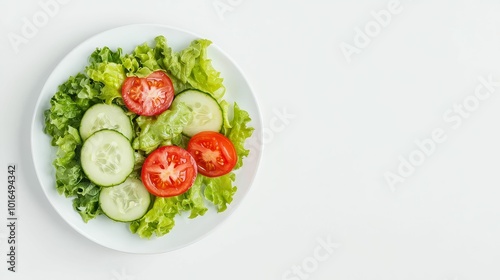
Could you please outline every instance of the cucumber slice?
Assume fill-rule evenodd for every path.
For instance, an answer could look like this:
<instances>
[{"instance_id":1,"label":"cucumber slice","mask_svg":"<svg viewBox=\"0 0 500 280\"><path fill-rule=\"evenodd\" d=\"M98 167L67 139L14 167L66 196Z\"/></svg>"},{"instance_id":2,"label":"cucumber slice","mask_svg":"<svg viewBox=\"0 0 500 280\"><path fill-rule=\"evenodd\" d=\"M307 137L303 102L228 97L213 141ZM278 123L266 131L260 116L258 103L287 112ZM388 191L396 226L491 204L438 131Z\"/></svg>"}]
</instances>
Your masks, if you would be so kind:
<instances>
[{"instance_id":1,"label":"cucumber slice","mask_svg":"<svg viewBox=\"0 0 500 280\"><path fill-rule=\"evenodd\" d=\"M122 134L113 130L105 129L94 133L83 143L80 158L83 171L92 182L99 186L106 187L116 185L125 181L125 180L133 170L135 162L134 151L129 140Z\"/></svg>"},{"instance_id":2,"label":"cucumber slice","mask_svg":"<svg viewBox=\"0 0 500 280\"><path fill-rule=\"evenodd\" d=\"M202 131L213 131L218 132L222 129L223 121L223 112L218 102L208 93L193 89L188 89L177 94L172 104L174 106L179 103L182 102L190 108L193 112L193 119L183 130L183 134L190 137Z\"/></svg>"},{"instance_id":3,"label":"cucumber slice","mask_svg":"<svg viewBox=\"0 0 500 280\"><path fill-rule=\"evenodd\" d=\"M99 205L106 216L113 220L121 222L130 222L139 219L145 215L149 208L151 202L151 198L150 194L139 179L129 177L122 183L115 186L102 189L99 196Z\"/></svg>"},{"instance_id":4,"label":"cucumber slice","mask_svg":"<svg viewBox=\"0 0 500 280\"><path fill-rule=\"evenodd\" d=\"M95 132L104 129L110 129L115 130L121 133L130 140L133 138L133 130L131 120L119 106L100 103L89 108L85 113L82 118L79 130L81 136L84 141Z\"/></svg>"}]
</instances>

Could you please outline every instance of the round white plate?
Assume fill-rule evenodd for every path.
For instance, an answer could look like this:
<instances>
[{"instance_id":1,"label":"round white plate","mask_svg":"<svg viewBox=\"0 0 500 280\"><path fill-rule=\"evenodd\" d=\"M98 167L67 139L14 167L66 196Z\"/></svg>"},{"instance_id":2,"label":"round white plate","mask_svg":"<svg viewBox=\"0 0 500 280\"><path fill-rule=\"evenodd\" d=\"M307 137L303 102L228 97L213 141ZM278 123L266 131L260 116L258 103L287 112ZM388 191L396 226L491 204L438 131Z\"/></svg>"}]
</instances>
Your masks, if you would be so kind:
<instances>
[{"instance_id":1,"label":"round white plate","mask_svg":"<svg viewBox=\"0 0 500 280\"><path fill-rule=\"evenodd\" d=\"M50 75L41 92L35 108L31 130L31 145L33 161L40 184L48 200L64 220L80 234L101 245L115 250L132 253L161 253L178 249L199 240L229 217L233 213L249 190L256 174L261 157L262 129L261 118L257 103L250 86L238 66L221 50L214 43L209 47L208 54L215 68L220 71L227 89L225 97L231 104L236 101L241 108L248 111L252 119L251 125L256 129L253 136L247 140L247 146L250 150L250 156L245 158L243 167L236 171L236 180L235 184L238 188L233 201L225 212L218 213L213 209L209 209L205 215L194 219L188 219L187 215L177 216L176 224L170 233L158 238L142 239L130 232L126 223L114 222L102 215L88 223L84 223L78 213L72 209L72 200L58 194L55 187L55 171L52 163L55 157L55 148L50 145L50 137L43 132L44 124L44 111L50 108L50 100L56 91L58 86L64 82L71 76L83 71L88 62L88 58L95 49L107 46L112 50L122 48L125 54L131 52L135 46L148 42L153 46L155 37L159 35L165 36L170 47L177 51L187 46L194 39L203 37L179 29L161 25L141 24L125 26L109 30L91 37L72 50L57 66Z\"/></svg>"}]
</instances>

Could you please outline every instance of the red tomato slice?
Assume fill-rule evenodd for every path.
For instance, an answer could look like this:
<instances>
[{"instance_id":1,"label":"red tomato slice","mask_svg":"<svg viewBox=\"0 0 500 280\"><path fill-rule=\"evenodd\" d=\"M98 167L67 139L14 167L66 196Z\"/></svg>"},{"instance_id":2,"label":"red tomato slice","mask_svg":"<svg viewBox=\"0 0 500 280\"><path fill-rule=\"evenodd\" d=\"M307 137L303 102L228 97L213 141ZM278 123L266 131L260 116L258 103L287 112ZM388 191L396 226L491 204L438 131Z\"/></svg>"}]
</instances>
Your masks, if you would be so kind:
<instances>
[{"instance_id":1,"label":"red tomato slice","mask_svg":"<svg viewBox=\"0 0 500 280\"><path fill-rule=\"evenodd\" d=\"M159 115L170 107L174 97L174 88L171 79L162 71L156 71L144 78L140 78L134 76L126 78L122 86L122 95L124 103L129 110L139 115L150 116Z\"/></svg>"},{"instance_id":2,"label":"red tomato slice","mask_svg":"<svg viewBox=\"0 0 500 280\"><path fill-rule=\"evenodd\" d=\"M197 175L197 168L196 163L192 156L185 150L177 146L162 146L148 155L143 164L141 174L142 181L148 191L152 194L159 197L169 197L179 195L187 191L191 187L195 180Z\"/></svg>"},{"instance_id":3,"label":"red tomato slice","mask_svg":"<svg viewBox=\"0 0 500 280\"><path fill-rule=\"evenodd\" d=\"M208 177L216 177L224 175L230 172L236 164L237 160L237 153L231 141L221 133L210 131L203 131L193 136L190 140L188 144L187 150L194 158L197 164L198 170L199 173Z\"/></svg>"}]
</instances>

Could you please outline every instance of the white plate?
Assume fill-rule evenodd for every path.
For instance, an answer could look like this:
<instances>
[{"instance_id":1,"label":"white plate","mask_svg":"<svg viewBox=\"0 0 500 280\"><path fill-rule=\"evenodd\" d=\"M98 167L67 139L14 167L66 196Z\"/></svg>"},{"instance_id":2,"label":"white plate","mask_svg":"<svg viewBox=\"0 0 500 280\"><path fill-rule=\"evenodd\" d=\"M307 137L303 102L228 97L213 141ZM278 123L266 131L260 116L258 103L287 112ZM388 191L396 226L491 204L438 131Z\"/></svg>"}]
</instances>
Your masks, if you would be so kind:
<instances>
[{"instance_id":1,"label":"white plate","mask_svg":"<svg viewBox=\"0 0 500 280\"><path fill-rule=\"evenodd\" d=\"M148 240L140 238L130 232L126 223L113 222L102 215L84 224L79 214L72 209L72 200L58 194L55 187L55 171L51 163L55 157L55 148L50 145L50 137L43 132L44 122L44 111L50 107L50 100L59 85L67 80L70 76L82 71L87 64L89 55L98 47L108 46L112 50L122 48L125 54L131 52L135 46L148 42L153 46L154 38L159 35L164 35L169 45L175 50L179 50L187 46L194 39L203 37L179 29L160 25L139 24L125 26L109 30L89 38L74 49L61 61L50 75L43 88L37 102L33 118L31 132L31 145L33 161L40 184L50 203L65 221L78 232L96 243L115 250L132 253L161 253L178 249L199 240L230 216L239 205L250 188L257 171L261 156L262 130L261 118L256 100L249 85L241 71L233 61L221 50L214 43L208 48L208 54L215 68L220 71L227 89L225 98L231 103L235 100L241 108L248 111L252 119L251 125L256 128L254 134L247 142L247 146L251 151L249 157L245 159L243 167L237 171L235 184L238 188L233 201L224 213L216 213L214 209L210 209L204 216L189 220L186 215L177 217L175 226L171 232L164 236Z\"/></svg>"}]
</instances>

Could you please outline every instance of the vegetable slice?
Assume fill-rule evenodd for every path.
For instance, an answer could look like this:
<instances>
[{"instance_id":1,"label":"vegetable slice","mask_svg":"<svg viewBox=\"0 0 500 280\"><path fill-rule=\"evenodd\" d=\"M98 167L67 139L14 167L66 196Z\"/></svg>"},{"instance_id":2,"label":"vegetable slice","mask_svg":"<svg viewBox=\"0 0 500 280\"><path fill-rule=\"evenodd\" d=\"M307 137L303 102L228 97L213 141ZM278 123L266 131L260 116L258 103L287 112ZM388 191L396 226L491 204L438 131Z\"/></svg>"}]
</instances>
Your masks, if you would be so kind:
<instances>
[{"instance_id":1,"label":"vegetable slice","mask_svg":"<svg viewBox=\"0 0 500 280\"><path fill-rule=\"evenodd\" d=\"M173 108L182 102L190 108L193 114L193 117L190 123L183 128L183 134L189 137L191 137L196 134L203 131L213 131L218 132L221 130L223 123L223 112L218 102L210 94L197 90L189 89L177 94L172 104Z\"/></svg>"},{"instance_id":2,"label":"vegetable slice","mask_svg":"<svg viewBox=\"0 0 500 280\"><path fill-rule=\"evenodd\" d=\"M92 134L84 143L81 150L81 162L83 171L92 182L99 186L107 187L119 184L125 181L125 180L133 170L135 164L134 151L128 139L120 133L114 130L104 129Z\"/></svg>"},{"instance_id":3,"label":"vegetable slice","mask_svg":"<svg viewBox=\"0 0 500 280\"><path fill-rule=\"evenodd\" d=\"M238 158L234 147L230 140L221 133L209 131L204 131L193 136L189 141L187 149L189 153L193 156L197 164L198 170L199 173L208 177L218 177L229 173L236 165Z\"/></svg>"},{"instance_id":4,"label":"vegetable slice","mask_svg":"<svg viewBox=\"0 0 500 280\"><path fill-rule=\"evenodd\" d=\"M143 78L132 76L126 78L122 86L122 94L123 100L128 109L139 115L150 116L159 115L170 107L174 97L174 88L171 79L162 71L156 71Z\"/></svg>"},{"instance_id":5,"label":"vegetable slice","mask_svg":"<svg viewBox=\"0 0 500 280\"><path fill-rule=\"evenodd\" d=\"M104 129L110 129L115 130L121 133L130 140L133 138L133 128L130 119L120 107L116 105L110 105L102 103L98 103L89 108L85 113L82 118L79 130L81 138L85 141L90 135L97 131Z\"/></svg>"},{"instance_id":6,"label":"vegetable slice","mask_svg":"<svg viewBox=\"0 0 500 280\"><path fill-rule=\"evenodd\" d=\"M151 153L145 160L142 168L141 175L142 181L149 192L156 196L165 197L177 196L187 191L193 184L196 179L197 171L196 163L192 156L185 150L177 146L162 146Z\"/></svg>"},{"instance_id":7,"label":"vegetable slice","mask_svg":"<svg viewBox=\"0 0 500 280\"><path fill-rule=\"evenodd\" d=\"M111 187L102 189L99 198L99 204L104 214L115 221L128 222L139 219L145 215L149 208L151 201L150 195L140 180L135 178L128 178L121 184Z\"/></svg>"}]
</instances>

